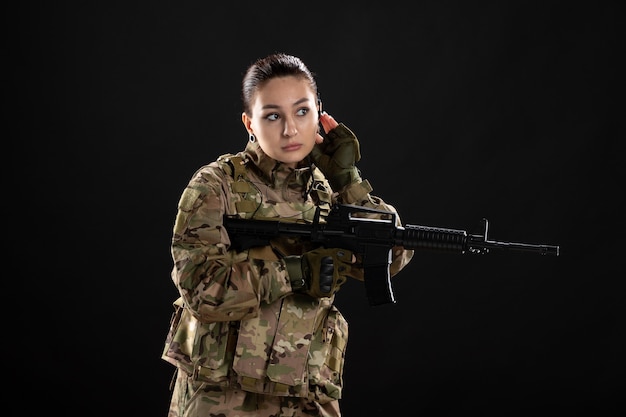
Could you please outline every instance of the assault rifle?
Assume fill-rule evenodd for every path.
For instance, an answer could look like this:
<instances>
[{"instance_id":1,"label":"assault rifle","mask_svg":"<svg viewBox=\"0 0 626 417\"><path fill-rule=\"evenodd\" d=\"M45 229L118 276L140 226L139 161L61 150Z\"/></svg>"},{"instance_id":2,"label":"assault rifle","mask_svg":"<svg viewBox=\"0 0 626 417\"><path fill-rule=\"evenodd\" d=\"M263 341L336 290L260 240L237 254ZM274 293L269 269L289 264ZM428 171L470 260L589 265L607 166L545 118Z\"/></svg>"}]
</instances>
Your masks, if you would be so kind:
<instances>
[{"instance_id":1,"label":"assault rifle","mask_svg":"<svg viewBox=\"0 0 626 417\"><path fill-rule=\"evenodd\" d=\"M318 206L312 223L298 223L285 221L241 219L235 216L224 216L224 225L228 231L232 247L237 250L269 245L270 239L280 236L299 236L325 247L347 249L361 256L366 292L370 306L388 303L395 303L389 269L392 248L398 245L410 250L422 249L447 252L480 254L487 253L491 250L503 250L532 252L544 255L559 256L559 246L494 241L487 238L488 221L483 218L484 232L479 235L470 234L462 230L406 224L402 227L396 226L396 213L354 205L338 204L332 207L324 222L320 222L320 211Z\"/></svg>"}]
</instances>

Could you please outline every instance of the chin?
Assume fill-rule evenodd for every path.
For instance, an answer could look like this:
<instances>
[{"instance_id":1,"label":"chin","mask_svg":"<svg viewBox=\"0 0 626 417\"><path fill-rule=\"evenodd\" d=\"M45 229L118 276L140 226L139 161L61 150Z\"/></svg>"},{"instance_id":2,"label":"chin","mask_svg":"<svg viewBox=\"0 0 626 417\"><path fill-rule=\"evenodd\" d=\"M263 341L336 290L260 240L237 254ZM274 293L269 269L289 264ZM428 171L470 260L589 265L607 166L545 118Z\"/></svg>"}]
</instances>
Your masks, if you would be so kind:
<instances>
[{"instance_id":1,"label":"chin","mask_svg":"<svg viewBox=\"0 0 626 417\"><path fill-rule=\"evenodd\" d=\"M294 163L299 162L305 158L308 154L310 152L308 152L301 150L297 150L299 151L289 152L284 152L282 155L283 162L290 163Z\"/></svg>"}]
</instances>

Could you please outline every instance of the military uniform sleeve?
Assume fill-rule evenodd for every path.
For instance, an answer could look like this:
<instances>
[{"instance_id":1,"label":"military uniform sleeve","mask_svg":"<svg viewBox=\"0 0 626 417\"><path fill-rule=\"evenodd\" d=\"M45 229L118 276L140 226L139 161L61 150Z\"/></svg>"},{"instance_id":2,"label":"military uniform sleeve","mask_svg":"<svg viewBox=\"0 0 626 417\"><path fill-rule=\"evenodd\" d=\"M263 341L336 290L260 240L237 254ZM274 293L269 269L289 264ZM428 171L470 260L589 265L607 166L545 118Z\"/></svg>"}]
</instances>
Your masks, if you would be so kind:
<instances>
[{"instance_id":1,"label":"military uniform sleeve","mask_svg":"<svg viewBox=\"0 0 626 417\"><path fill-rule=\"evenodd\" d=\"M341 190L335 197L337 202L343 204L349 204L377 209L391 212L396 214L396 226L402 226L400 216L394 206L387 203L381 198L372 194L373 188L367 179L359 179ZM390 275L394 276L408 264L414 255L414 250L407 250L400 246L397 246L392 249L392 262L389 269ZM348 129L341 129L346 134L354 135L354 133ZM356 279L363 279L362 275Z\"/></svg>"},{"instance_id":2,"label":"military uniform sleeve","mask_svg":"<svg viewBox=\"0 0 626 417\"><path fill-rule=\"evenodd\" d=\"M204 322L239 320L257 316L260 302L269 303L291 293L291 288L283 262L277 261L250 261L247 251L237 252L229 249L230 242L227 232L223 226L223 214L231 212L232 197L226 186L226 174L217 167L210 165L199 170L190 181L181 196L174 226L171 249L173 261L172 278L186 304L198 319Z\"/></svg>"}]
</instances>

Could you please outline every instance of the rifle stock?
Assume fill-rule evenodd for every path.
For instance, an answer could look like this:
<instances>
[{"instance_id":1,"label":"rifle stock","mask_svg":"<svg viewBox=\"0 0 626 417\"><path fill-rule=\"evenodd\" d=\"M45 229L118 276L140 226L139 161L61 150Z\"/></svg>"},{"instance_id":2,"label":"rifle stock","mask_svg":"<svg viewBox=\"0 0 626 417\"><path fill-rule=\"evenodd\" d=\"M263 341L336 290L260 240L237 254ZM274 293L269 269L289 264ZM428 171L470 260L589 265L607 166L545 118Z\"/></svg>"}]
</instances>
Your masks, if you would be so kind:
<instances>
[{"instance_id":1,"label":"rifle stock","mask_svg":"<svg viewBox=\"0 0 626 417\"><path fill-rule=\"evenodd\" d=\"M224 216L224 225L229 234L232 248L239 251L253 247L268 245L270 240L279 236L298 236L325 247L348 249L361 256L366 292L370 306L395 302L389 269L391 263L393 247L400 246L410 250L427 250L457 253L485 254L492 250L522 251L555 256L559 256L559 246L540 244L532 244L489 240L487 236L488 221L483 218L484 232L480 235L469 234L464 230L406 224L400 227L396 226L396 213L354 205L338 204L333 206L325 221L320 221L319 207L312 223L297 223L278 220L264 220L244 219L233 216Z\"/></svg>"}]
</instances>

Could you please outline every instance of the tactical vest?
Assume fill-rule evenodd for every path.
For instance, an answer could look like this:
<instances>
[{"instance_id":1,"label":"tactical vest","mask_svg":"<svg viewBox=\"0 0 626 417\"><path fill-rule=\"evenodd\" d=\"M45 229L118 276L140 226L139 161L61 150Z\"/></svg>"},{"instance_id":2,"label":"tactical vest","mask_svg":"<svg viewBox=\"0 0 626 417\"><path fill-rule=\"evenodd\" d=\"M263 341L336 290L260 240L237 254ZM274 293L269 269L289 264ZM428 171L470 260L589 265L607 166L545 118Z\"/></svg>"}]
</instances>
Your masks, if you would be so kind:
<instances>
[{"instance_id":1,"label":"tactical vest","mask_svg":"<svg viewBox=\"0 0 626 417\"><path fill-rule=\"evenodd\" d=\"M292 294L284 299L265 306L258 317L237 322L199 323L179 299L174 303L175 310L162 358L187 372L194 379L208 384L273 395L306 397L323 403L341 398L344 358L348 335L348 326L345 319L332 303L332 299L314 299L304 294ZM282 221L313 221L316 206L320 208L321 218L325 218L331 207L330 187L321 173L314 168L305 186L304 202L295 203L277 198L270 201L250 179L244 160L240 155L224 154L216 161L232 180L230 185L237 214L242 217L260 219L280 217ZM276 253L267 247L248 250L248 259L276 261ZM282 362L275 363L266 356L284 349L287 357L294 357L287 367ZM298 250L297 245L285 241L271 243L281 251ZM270 340L265 340L267 329L273 330ZM309 335L294 341L293 335ZM281 190L269 190L270 194Z\"/></svg>"}]
</instances>

